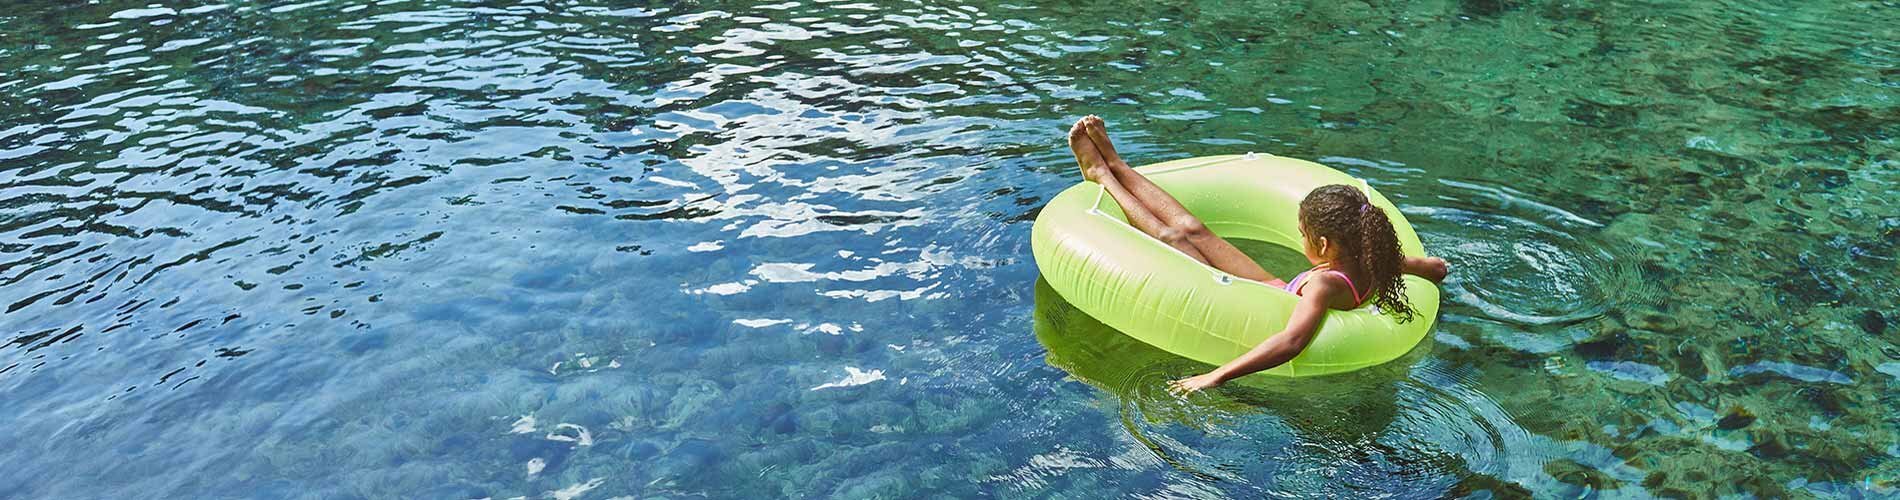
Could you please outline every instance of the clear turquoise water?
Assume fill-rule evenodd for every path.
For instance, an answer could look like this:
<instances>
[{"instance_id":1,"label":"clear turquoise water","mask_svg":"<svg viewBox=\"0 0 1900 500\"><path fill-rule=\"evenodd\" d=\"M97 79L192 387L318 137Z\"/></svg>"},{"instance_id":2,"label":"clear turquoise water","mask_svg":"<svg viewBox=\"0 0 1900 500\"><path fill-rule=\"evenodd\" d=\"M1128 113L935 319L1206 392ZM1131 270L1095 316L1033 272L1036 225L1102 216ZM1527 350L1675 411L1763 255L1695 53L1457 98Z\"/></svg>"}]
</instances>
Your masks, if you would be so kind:
<instances>
[{"instance_id":1,"label":"clear turquoise water","mask_svg":"<svg viewBox=\"0 0 1900 500\"><path fill-rule=\"evenodd\" d=\"M174 4L12 2L0 18L0 330L1 498L911 497L1608 496L1900 496L1900 341L1896 135L1900 137L1900 7L1890 2L1426 2L1413 4L697 2L633 5L416 1ZM1456 265L1435 340L1400 363L1340 378L1257 382L1184 402L1164 395L1163 381L1204 369L1108 331L1038 285L1027 229L1043 199L1079 180L1059 132L1087 113L1107 116L1121 148L1137 162L1250 151L1315 159L1364 177L1400 204L1434 250Z\"/></svg>"}]
</instances>

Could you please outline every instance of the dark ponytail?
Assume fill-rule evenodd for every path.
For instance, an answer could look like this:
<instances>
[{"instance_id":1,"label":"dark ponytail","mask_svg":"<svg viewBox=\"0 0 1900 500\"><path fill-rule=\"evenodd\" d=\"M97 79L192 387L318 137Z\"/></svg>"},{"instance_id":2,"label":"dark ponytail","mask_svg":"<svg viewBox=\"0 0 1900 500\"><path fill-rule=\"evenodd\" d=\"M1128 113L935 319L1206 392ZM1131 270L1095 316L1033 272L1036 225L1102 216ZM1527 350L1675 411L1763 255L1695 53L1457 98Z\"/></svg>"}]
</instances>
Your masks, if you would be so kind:
<instances>
[{"instance_id":1,"label":"dark ponytail","mask_svg":"<svg viewBox=\"0 0 1900 500\"><path fill-rule=\"evenodd\" d=\"M1342 255L1352 258L1367 280L1364 286L1374 292L1372 302L1382 310L1398 317L1400 322L1410 321L1416 313L1404 298L1403 261L1395 231L1388 215L1378 207L1370 205L1369 200L1359 189L1344 185L1327 185L1314 190L1301 202L1300 219L1312 236L1324 237L1341 247Z\"/></svg>"}]
</instances>

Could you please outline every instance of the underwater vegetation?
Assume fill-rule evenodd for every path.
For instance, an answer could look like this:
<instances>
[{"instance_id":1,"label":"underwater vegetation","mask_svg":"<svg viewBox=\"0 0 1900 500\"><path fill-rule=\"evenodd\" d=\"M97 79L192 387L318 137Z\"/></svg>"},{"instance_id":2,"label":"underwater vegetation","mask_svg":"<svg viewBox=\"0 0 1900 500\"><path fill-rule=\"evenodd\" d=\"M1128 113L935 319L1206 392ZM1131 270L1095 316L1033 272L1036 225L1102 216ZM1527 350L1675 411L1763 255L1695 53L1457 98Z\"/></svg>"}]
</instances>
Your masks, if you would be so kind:
<instances>
[{"instance_id":1,"label":"underwater vegetation","mask_svg":"<svg viewBox=\"0 0 1900 500\"><path fill-rule=\"evenodd\" d=\"M383 2L77 3L28 0L0 11L0 432L3 498L1223 497L1296 496L1892 497L1900 494L1900 204L1898 10L1889 2L971 2ZM1433 339L1396 363L1311 384L1261 378L1188 401L1166 397L1163 382L1204 368L1105 330L1039 287L1028 244L1030 222L1048 197L1080 180L1059 132L1085 113L1108 118L1118 147L1135 163L1252 151L1311 159L1366 179L1401 208L1430 248L1456 265Z\"/></svg>"}]
</instances>

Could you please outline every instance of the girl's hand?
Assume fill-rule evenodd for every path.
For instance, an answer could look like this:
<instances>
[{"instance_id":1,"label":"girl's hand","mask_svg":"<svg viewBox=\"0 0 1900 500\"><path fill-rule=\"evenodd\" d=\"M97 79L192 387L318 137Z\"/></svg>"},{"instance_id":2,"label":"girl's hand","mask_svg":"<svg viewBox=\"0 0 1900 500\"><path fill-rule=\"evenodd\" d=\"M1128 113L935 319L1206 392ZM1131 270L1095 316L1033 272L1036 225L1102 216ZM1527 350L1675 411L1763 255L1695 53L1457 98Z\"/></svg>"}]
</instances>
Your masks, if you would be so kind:
<instances>
[{"instance_id":1,"label":"girl's hand","mask_svg":"<svg viewBox=\"0 0 1900 500\"><path fill-rule=\"evenodd\" d=\"M1448 263L1444 259L1437 257L1409 257L1404 260L1402 272L1417 275L1428 279L1435 283L1441 283L1449 273Z\"/></svg>"},{"instance_id":2,"label":"girl's hand","mask_svg":"<svg viewBox=\"0 0 1900 500\"><path fill-rule=\"evenodd\" d=\"M1178 396L1182 396L1221 385L1222 382L1215 373L1208 373L1188 378L1171 381L1169 385L1170 393Z\"/></svg>"}]
</instances>

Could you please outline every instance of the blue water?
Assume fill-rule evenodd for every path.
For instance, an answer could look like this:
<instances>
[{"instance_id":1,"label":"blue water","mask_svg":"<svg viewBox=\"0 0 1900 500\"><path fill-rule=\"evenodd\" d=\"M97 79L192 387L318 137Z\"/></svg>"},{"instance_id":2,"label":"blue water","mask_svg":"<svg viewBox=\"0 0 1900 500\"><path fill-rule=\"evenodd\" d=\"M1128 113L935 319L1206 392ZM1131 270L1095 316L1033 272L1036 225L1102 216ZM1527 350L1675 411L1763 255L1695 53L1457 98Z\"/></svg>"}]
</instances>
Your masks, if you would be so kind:
<instances>
[{"instance_id":1,"label":"blue water","mask_svg":"<svg viewBox=\"0 0 1900 500\"><path fill-rule=\"evenodd\" d=\"M0 423L3 498L1220 497L1900 496L1900 295L1897 291L1900 8L1888 2L1440 2L1389 4L752 2L606 3L375 2L73 3L28 0L0 13ZM1313 159L1365 178L1401 206L1431 250L1454 263L1435 340L1391 366L1325 379L1261 380L1184 401L1165 394L1165 381L1206 369L1104 328L1038 284L1028 227L1046 198L1080 180L1060 132L1089 113L1105 116L1123 154L1136 163L1252 151ZM1274 266L1292 265L1272 247L1249 246Z\"/></svg>"}]
</instances>

